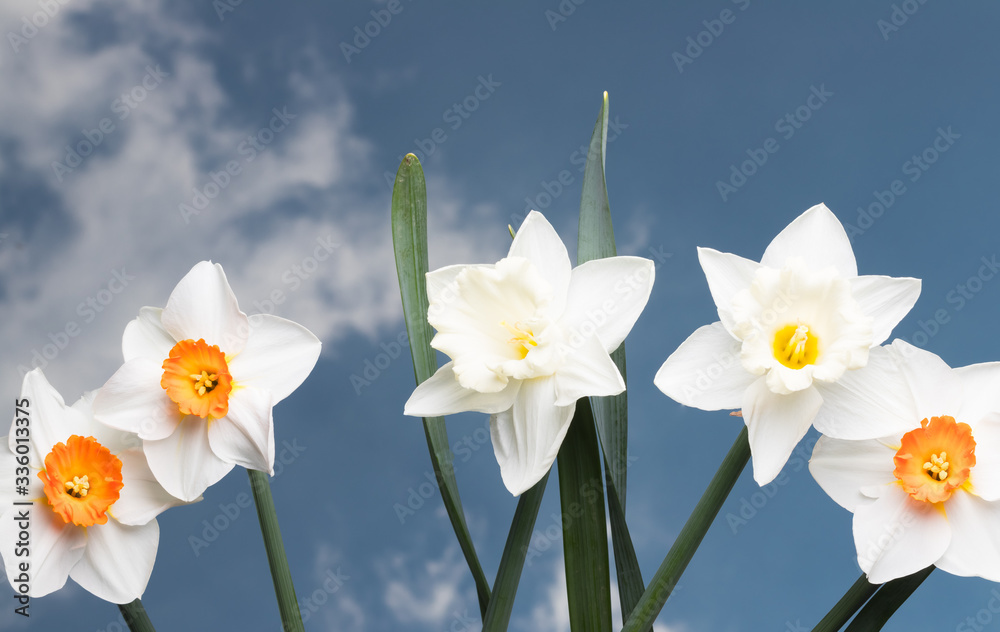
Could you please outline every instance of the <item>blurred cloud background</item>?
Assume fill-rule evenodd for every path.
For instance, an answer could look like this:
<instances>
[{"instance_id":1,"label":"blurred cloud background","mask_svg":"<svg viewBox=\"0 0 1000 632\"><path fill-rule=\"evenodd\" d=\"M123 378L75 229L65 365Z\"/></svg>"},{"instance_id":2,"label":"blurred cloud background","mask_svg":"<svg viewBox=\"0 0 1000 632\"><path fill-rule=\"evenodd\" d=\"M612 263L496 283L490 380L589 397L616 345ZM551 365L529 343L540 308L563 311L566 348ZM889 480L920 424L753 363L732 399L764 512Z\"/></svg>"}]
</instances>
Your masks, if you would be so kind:
<instances>
[{"instance_id":1,"label":"blurred cloud background","mask_svg":"<svg viewBox=\"0 0 1000 632\"><path fill-rule=\"evenodd\" d=\"M9 0L0 5L0 339L0 383L8 403L19 393L22 369L40 365L69 402L103 383L121 363L121 332L143 305L162 306L176 282L200 259L222 262L245 312L271 312L303 323L324 340L324 353L309 381L275 410L280 471L272 482L296 587L309 630L478 630L475 591L432 479L421 423L401 414L414 382L403 330L389 229L390 181L404 153L420 155L428 180L431 267L498 260L510 245L507 233L531 208L544 212L574 252L584 150L606 89L612 106L606 173L620 254L647 256L658 263L653 296L628 341L631 420L628 518L646 581L654 572L740 428L727 414L684 409L656 391L651 378L664 359L698 326L718 320L694 250L704 245L757 260L778 230L814 203L824 202L849 226L861 273L923 278L923 296L894 334L940 355L953 366L998 359L1000 219L995 205L1000 6L990 2L854 1L826 4L732 0L659 4L568 0L486 6L397 1L382 3ZM657 631L810 629L858 576L849 514L827 498L804 469L814 436L809 435L787 468L786 483L760 491L746 471L658 621ZM158 629L281 629L246 476L235 470L196 504L162 514L158 560L143 601ZM467 414L448 420L464 507L488 577L494 576L516 502L503 488L482 415ZM514 630L569 630L555 479L542 505L511 623ZM935 573L885 629L959 629L968 616L987 627L992 583ZM117 609L71 584L33 603L28 621L0 602L0 629L124 630Z\"/></svg>"}]
</instances>

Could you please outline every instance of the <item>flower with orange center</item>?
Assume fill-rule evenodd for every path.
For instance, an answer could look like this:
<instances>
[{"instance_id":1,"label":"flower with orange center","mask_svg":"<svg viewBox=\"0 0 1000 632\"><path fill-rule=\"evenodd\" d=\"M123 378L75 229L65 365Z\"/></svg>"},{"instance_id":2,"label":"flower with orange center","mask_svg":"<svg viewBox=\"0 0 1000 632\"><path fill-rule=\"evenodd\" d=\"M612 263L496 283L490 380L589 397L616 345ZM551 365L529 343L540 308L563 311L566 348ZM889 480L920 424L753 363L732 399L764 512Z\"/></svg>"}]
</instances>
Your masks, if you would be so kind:
<instances>
[{"instance_id":1,"label":"flower with orange center","mask_svg":"<svg viewBox=\"0 0 1000 632\"><path fill-rule=\"evenodd\" d=\"M248 316L242 312L221 266L204 260L193 267L175 287L163 309L145 306L125 330L122 346L125 362L98 393L93 404L96 420L117 429L137 434L155 479L172 495L192 502L237 465L273 474L275 449L272 407L293 392L309 374L319 356L320 342L311 332L296 323L268 314Z\"/></svg>"},{"instance_id":2,"label":"flower with orange center","mask_svg":"<svg viewBox=\"0 0 1000 632\"><path fill-rule=\"evenodd\" d=\"M45 470L37 474L43 482L45 494L53 510L61 516L65 522L85 527L107 523L106 512L118 499L123 485L120 460L92 437L83 438L72 434L65 443L57 443L45 458Z\"/></svg>"},{"instance_id":3,"label":"flower with orange center","mask_svg":"<svg viewBox=\"0 0 1000 632\"><path fill-rule=\"evenodd\" d=\"M870 363L837 388L845 389L828 409L829 422L842 425L846 433L859 433L865 428L882 430L880 439L848 440L820 437L808 466L815 479L834 501L853 513L853 529L859 564L871 583L883 583L933 565L950 573L1000 581L1000 502L1000 363L993 362L952 369L934 355L897 339L891 346L871 349Z\"/></svg>"},{"instance_id":4,"label":"flower with orange center","mask_svg":"<svg viewBox=\"0 0 1000 632\"><path fill-rule=\"evenodd\" d=\"M944 416L921 420L921 428L910 431L902 437L901 446L894 458L895 467L894 474L908 494L916 500L934 503L944 502L969 479L970 471L976 463L975 449L976 444L969 426L963 423L957 423L952 417Z\"/></svg>"},{"instance_id":5,"label":"flower with orange center","mask_svg":"<svg viewBox=\"0 0 1000 632\"><path fill-rule=\"evenodd\" d=\"M99 598L122 605L141 597L151 573L156 554L159 530L155 517L165 509L184 503L166 492L153 478L136 435L117 431L93 421L91 392L69 407L37 368L25 374L18 407L29 407L30 441L24 442L23 424L13 423L8 437L0 440L0 471L16 473L17 482L9 478L9 485L0 486L0 550L11 586L20 586L17 576L24 560L14 548L24 527L25 507L14 503L28 501L35 503L30 511L31 577L28 597L40 597L62 588L69 578Z\"/></svg>"},{"instance_id":6,"label":"flower with orange center","mask_svg":"<svg viewBox=\"0 0 1000 632\"><path fill-rule=\"evenodd\" d=\"M181 414L217 418L225 417L228 411L229 395L232 389L232 378L224 355L217 345L210 346L202 339L195 341L189 339L178 342L170 351L169 356L162 364L163 372L161 384L170 399L177 404Z\"/></svg>"}]
</instances>

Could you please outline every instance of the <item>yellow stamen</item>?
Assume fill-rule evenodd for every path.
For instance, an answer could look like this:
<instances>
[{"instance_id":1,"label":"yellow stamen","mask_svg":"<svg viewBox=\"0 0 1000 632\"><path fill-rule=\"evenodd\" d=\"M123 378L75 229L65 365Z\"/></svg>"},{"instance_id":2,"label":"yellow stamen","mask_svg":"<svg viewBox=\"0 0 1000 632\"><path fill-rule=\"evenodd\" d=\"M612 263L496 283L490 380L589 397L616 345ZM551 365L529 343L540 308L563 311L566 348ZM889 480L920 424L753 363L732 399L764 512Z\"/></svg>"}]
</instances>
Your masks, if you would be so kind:
<instances>
[{"instance_id":1,"label":"yellow stamen","mask_svg":"<svg viewBox=\"0 0 1000 632\"><path fill-rule=\"evenodd\" d=\"M502 320L500 324L508 330L514 336L506 342L517 346L521 359L525 358L530 350L538 346L538 342L534 338L534 333L529 329L522 328L520 321L513 326Z\"/></svg>"},{"instance_id":2,"label":"yellow stamen","mask_svg":"<svg viewBox=\"0 0 1000 632\"><path fill-rule=\"evenodd\" d=\"M788 324L776 332L773 342L773 349L774 357L785 366L794 369L800 369L807 365L814 364L818 357L818 337L808 326L801 323Z\"/></svg>"}]
</instances>

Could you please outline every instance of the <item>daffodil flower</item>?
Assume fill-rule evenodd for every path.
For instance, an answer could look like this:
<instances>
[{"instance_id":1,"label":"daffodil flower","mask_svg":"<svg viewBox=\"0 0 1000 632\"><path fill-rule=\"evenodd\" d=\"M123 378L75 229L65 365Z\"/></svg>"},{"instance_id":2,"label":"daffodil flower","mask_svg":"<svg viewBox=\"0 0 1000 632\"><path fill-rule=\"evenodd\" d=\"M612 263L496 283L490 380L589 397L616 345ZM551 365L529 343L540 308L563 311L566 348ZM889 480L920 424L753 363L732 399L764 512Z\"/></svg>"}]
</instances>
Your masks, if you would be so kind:
<instances>
[{"instance_id":1,"label":"daffodil flower","mask_svg":"<svg viewBox=\"0 0 1000 632\"><path fill-rule=\"evenodd\" d=\"M162 486L178 498L193 500L237 465L273 474L274 442L272 407L296 389L310 373L320 354L320 340L301 325L269 314L248 316L241 312L221 265L201 261L177 284L164 308L143 307L138 318L127 325L123 338L124 364L99 391L93 406L95 418L106 425L139 434L151 469Z\"/></svg>"},{"instance_id":2,"label":"daffodil flower","mask_svg":"<svg viewBox=\"0 0 1000 632\"><path fill-rule=\"evenodd\" d=\"M8 578L14 588L27 584L29 597L40 597L62 588L69 577L88 591L107 601L123 604L140 597L150 577L157 549L159 532L155 516L169 507L184 503L166 492L153 478L136 436L97 424L91 416L92 392L69 407L38 368L26 373L20 397L27 415L18 415L0 448L0 550ZM21 563L27 563L29 581L23 581Z\"/></svg>"},{"instance_id":3,"label":"daffodil flower","mask_svg":"<svg viewBox=\"0 0 1000 632\"><path fill-rule=\"evenodd\" d=\"M845 425L880 429L881 439L853 441L821 437L815 446L809 471L834 501L853 513L853 529L859 564L872 583L881 583L911 574L932 564L949 573L1000 582L1000 363L993 362L952 369L937 356L897 339L891 346L872 350L872 363L838 387L851 392L824 412L842 419Z\"/></svg>"},{"instance_id":4,"label":"daffodil flower","mask_svg":"<svg viewBox=\"0 0 1000 632\"><path fill-rule=\"evenodd\" d=\"M518 230L507 257L492 265L452 265L427 274L430 323L437 331L430 345L452 359L415 390L404 408L407 415L427 417L474 411L491 414L491 437L505 487L516 496L540 480L550 468L569 427L579 397L621 394L626 383L608 354L622 344L648 300L654 277L654 266L648 259L621 256L591 261L572 269L565 245L542 214L532 211Z\"/></svg>"},{"instance_id":5,"label":"daffodil flower","mask_svg":"<svg viewBox=\"0 0 1000 632\"><path fill-rule=\"evenodd\" d=\"M854 254L843 226L824 204L810 208L779 233L766 249L760 263L707 248L698 248L699 258L721 321L697 329L665 362L653 380L658 388L679 403L705 410L741 409L749 434L755 480L762 486L777 477L796 445L813 423L826 397L826 387L851 371L867 365L869 349L882 343L914 304L920 292L919 279L858 275ZM850 439L866 439L878 436L854 426L863 436L843 435L839 425L824 426L817 422L820 432Z\"/></svg>"}]
</instances>

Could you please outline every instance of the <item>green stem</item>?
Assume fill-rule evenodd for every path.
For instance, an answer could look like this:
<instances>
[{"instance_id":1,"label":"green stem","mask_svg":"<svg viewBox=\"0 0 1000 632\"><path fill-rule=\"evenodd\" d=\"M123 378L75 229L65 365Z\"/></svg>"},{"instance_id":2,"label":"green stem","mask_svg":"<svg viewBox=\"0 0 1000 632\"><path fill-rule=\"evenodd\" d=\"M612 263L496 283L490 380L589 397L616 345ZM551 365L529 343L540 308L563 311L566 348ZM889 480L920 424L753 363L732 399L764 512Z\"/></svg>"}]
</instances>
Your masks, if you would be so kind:
<instances>
[{"instance_id":1,"label":"green stem","mask_svg":"<svg viewBox=\"0 0 1000 632\"><path fill-rule=\"evenodd\" d=\"M880 630L894 613L919 586L934 569L933 565L911 575L893 580L883 585L847 628L845 632L876 632Z\"/></svg>"},{"instance_id":2,"label":"green stem","mask_svg":"<svg viewBox=\"0 0 1000 632\"><path fill-rule=\"evenodd\" d=\"M812 632L838 632L870 598L879 588L881 584L873 584L869 582L866 575L862 574L851 587L820 622L814 627Z\"/></svg>"},{"instance_id":3,"label":"green stem","mask_svg":"<svg viewBox=\"0 0 1000 632\"><path fill-rule=\"evenodd\" d=\"M261 471L247 469L260 524L283 626L284 632L304 632L301 616L283 544L267 475Z\"/></svg>"},{"instance_id":4,"label":"green stem","mask_svg":"<svg viewBox=\"0 0 1000 632\"><path fill-rule=\"evenodd\" d=\"M747 428L744 426L739 436L734 443L667 555L625 623L623 632L639 632L650 628L714 520L750 458Z\"/></svg>"},{"instance_id":5,"label":"green stem","mask_svg":"<svg viewBox=\"0 0 1000 632\"><path fill-rule=\"evenodd\" d=\"M142 604L140 599L136 599L129 603L119 605L120 612L129 628L132 632L155 632L155 629L150 620Z\"/></svg>"}]
</instances>

